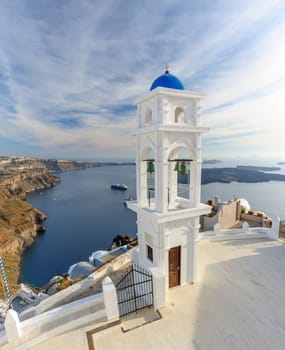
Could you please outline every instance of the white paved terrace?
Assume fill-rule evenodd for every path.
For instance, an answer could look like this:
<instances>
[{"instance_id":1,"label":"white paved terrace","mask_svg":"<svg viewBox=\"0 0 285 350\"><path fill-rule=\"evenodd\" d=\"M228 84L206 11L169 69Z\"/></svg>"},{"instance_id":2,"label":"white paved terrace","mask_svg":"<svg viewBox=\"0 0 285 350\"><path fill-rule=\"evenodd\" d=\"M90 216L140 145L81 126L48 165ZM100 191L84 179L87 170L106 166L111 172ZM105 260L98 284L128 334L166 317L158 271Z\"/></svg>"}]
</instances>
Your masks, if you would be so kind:
<instances>
[{"instance_id":1,"label":"white paved terrace","mask_svg":"<svg viewBox=\"0 0 285 350\"><path fill-rule=\"evenodd\" d=\"M272 241L265 238L246 239L211 242L201 242L199 249L199 280L196 284L172 289L169 294L167 307L161 309L162 319L147 324L124 333L121 329L121 324L92 335L88 345L86 334L92 327L80 329L50 340L36 346L32 350L70 349L77 350L91 349L102 350L149 350L153 349L206 350L256 350L283 350L285 346L285 243L281 241Z\"/></svg>"}]
</instances>

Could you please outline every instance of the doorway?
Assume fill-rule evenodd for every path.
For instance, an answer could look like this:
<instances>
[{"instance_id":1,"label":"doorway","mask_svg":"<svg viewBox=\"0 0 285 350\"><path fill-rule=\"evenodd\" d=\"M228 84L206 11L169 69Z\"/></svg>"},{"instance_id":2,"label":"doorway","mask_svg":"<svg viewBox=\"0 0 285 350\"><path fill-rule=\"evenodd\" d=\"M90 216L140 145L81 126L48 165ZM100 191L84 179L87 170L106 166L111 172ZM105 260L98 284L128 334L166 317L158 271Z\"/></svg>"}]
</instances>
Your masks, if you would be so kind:
<instances>
[{"instance_id":1,"label":"doorway","mask_svg":"<svg viewBox=\"0 0 285 350\"><path fill-rule=\"evenodd\" d=\"M169 250L169 288L179 285L180 285L180 280L181 260L181 246L176 246L178 247L174 247Z\"/></svg>"}]
</instances>

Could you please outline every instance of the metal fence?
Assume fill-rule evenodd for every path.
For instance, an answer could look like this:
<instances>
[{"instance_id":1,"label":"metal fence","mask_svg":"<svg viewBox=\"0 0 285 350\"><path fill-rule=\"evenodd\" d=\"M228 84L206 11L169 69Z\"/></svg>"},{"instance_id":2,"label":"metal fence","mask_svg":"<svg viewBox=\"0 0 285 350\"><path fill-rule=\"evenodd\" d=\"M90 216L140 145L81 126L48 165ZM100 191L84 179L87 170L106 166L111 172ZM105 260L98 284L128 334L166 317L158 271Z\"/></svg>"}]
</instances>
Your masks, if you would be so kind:
<instances>
[{"instance_id":1,"label":"metal fence","mask_svg":"<svg viewBox=\"0 0 285 350\"><path fill-rule=\"evenodd\" d=\"M144 269L134 264L132 264L127 270L124 275L119 281L116 285L117 294L118 300L119 311L120 317L122 317L132 313L137 312L144 309L153 307L153 288L152 277L151 273Z\"/></svg>"}]
</instances>

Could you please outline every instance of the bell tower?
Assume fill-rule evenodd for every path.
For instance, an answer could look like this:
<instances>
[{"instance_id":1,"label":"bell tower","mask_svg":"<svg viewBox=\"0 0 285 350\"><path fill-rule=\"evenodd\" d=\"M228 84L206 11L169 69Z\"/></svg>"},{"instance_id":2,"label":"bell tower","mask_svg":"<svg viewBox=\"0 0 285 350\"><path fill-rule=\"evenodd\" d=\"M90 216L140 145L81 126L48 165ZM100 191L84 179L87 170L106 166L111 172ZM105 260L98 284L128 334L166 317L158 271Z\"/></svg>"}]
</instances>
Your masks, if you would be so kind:
<instances>
[{"instance_id":1,"label":"bell tower","mask_svg":"<svg viewBox=\"0 0 285 350\"><path fill-rule=\"evenodd\" d=\"M136 155L136 184L137 200L128 203L128 207L137 213L137 230L139 247L138 264L147 269L156 266L165 278L165 291L174 286L195 282L197 271L197 251L199 224L199 217L210 212L211 208L207 205L200 203L201 183L201 135L209 130L201 125L201 102L203 95L185 90L182 82L169 72L169 66L167 66L165 73L157 78L151 86L150 91L136 102L137 110ZM187 178L186 184L180 184L181 177L184 183Z\"/></svg>"}]
</instances>

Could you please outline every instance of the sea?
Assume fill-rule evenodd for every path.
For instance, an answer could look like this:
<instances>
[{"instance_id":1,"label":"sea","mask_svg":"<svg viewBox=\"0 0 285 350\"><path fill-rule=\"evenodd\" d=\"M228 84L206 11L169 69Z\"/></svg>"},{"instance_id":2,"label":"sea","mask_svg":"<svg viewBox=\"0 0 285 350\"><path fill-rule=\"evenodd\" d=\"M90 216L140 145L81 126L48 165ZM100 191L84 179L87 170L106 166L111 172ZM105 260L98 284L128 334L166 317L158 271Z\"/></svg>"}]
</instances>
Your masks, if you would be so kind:
<instances>
[{"instance_id":1,"label":"sea","mask_svg":"<svg viewBox=\"0 0 285 350\"><path fill-rule=\"evenodd\" d=\"M27 201L47 215L47 219L44 223L47 232L39 234L35 242L23 252L20 278L22 282L38 287L45 285L53 276L65 273L71 265L80 261L88 261L88 257L95 251L108 249L117 233L136 237L136 214L128 209L124 204L125 197L136 197L135 185L136 181L135 165L117 165L115 166L104 166L55 174L61 178L61 182L54 187L28 194ZM219 183L213 183L202 186L201 199L205 203L210 199L214 200L217 194L223 202L235 198L246 198L253 209L263 211L270 215L276 215L285 220L285 207L284 202L285 182L271 181L263 183L241 183L233 182L229 184ZM111 190L110 185L115 183L123 183L128 185L128 191ZM234 160L216 164L205 164L204 167L217 167L234 166ZM276 166L276 162L257 163L249 162L239 162L239 165L253 165ZM275 172L285 174L285 165L280 165L281 170Z\"/></svg>"}]
</instances>

